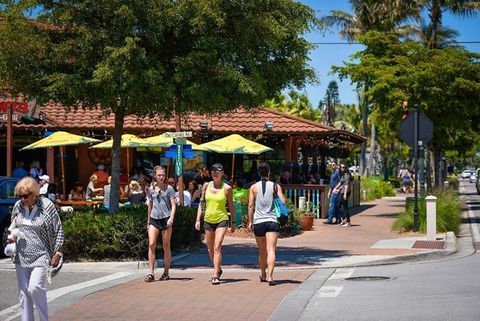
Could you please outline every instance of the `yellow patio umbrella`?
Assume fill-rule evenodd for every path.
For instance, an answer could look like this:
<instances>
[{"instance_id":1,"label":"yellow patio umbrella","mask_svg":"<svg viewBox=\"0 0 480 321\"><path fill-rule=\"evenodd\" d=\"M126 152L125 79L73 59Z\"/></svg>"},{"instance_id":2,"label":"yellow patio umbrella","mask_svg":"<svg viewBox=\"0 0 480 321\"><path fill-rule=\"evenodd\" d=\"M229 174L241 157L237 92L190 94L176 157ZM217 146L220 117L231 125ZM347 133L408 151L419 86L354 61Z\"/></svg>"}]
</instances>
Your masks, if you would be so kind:
<instances>
[{"instance_id":1,"label":"yellow patio umbrella","mask_svg":"<svg viewBox=\"0 0 480 321\"><path fill-rule=\"evenodd\" d=\"M243 154L258 155L264 152L274 150L271 148L266 146L247 139L237 134L233 134L220 139L219 139L199 145L199 146L207 149L214 152L220 153L233 154L232 159L232 181L234 177L234 163L236 154Z\"/></svg>"},{"instance_id":2,"label":"yellow patio umbrella","mask_svg":"<svg viewBox=\"0 0 480 321\"><path fill-rule=\"evenodd\" d=\"M64 175L64 157L63 159L64 151L64 147L70 145L86 144L91 143L99 142L100 140L96 139L73 134L66 132L62 131L58 131L42 139L24 147L19 150L29 150L41 148L60 147L61 161L61 177L62 183L63 193L66 194L66 189Z\"/></svg>"},{"instance_id":3,"label":"yellow patio umbrella","mask_svg":"<svg viewBox=\"0 0 480 321\"><path fill-rule=\"evenodd\" d=\"M170 147L170 146L175 144L172 137L167 137L163 134L161 134L161 135L149 137L144 139L144 142L148 144L148 147L144 146L137 148L137 150L150 151L154 151L158 152L162 151L161 148L165 148ZM192 150L201 151L209 151L205 148L204 148L197 144L187 139L186 144L187 144L192 146Z\"/></svg>"},{"instance_id":4,"label":"yellow patio umbrella","mask_svg":"<svg viewBox=\"0 0 480 321\"><path fill-rule=\"evenodd\" d=\"M121 148L127 148L127 168L128 168L127 172L127 176L129 176L130 163L129 158L129 152L128 148L132 148L144 146L150 146L146 143L144 139L140 138L135 135L129 134L123 134L121 137ZM94 145L89 148L96 148L111 149L113 145L113 139Z\"/></svg>"}]
</instances>

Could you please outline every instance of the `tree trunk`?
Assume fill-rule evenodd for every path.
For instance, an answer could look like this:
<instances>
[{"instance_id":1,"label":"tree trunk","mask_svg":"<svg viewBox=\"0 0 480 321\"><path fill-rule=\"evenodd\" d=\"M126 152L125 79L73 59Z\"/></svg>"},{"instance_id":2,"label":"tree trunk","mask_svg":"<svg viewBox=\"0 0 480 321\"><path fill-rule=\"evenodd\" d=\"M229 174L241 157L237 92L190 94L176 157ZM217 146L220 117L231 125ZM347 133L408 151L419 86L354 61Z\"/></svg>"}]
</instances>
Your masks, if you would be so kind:
<instances>
[{"instance_id":1,"label":"tree trunk","mask_svg":"<svg viewBox=\"0 0 480 321\"><path fill-rule=\"evenodd\" d=\"M124 119L125 115L124 110L120 111L117 109L115 113L115 125L113 134L112 157L111 180L110 195L109 212L112 213L118 210L119 206L120 174L121 150L121 138L123 131Z\"/></svg>"},{"instance_id":2,"label":"tree trunk","mask_svg":"<svg viewBox=\"0 0 480 321\"><path fill-rule=\"evenodd\" d=\"M438 47L437 41L438 35L438 31L440 27L441 24L442 14L440 2L439 0L432 0L431 9L430 7L429 17L431 21L432 29L431 40L430 38L429 45L429 49L433 49Z\"/></svg>"},{"instance_id":3,"label":"tree trunk","mask_svg":"<svg viewBox=\"0 0 480 321\"><path fill-rule=\"evenodd\" d=\"M441 184L442 180L440 170L440 166L441 150L438 145L437 146L434 142L433 146L434 166L434 178L435 182L434 186L436 187L440 187L442 183Z\"/></svg>"},{"instance_id":4,"label":"tree trunk","mask_svg":"<svg viewBox=\"0 0 480 321\"><path fill-rule=\"evenodd\" d=\"M425 167L425 171L426 171L425 175L426 187L427 189L426 194L427 194L431 193L432 189L432 153L430 149L431 148L426 148L425 151L425 163L426 161Z\"/></svg>"},{"instance_id":5,"label":"tree trunk","mask_svg":"<svg viewBox=\"0 0 480 321\"><path fill-rule=\"evenodd\" d=\"M375 124L372 123L371 128L370 150L370 155L368 165L368 174L371 175L376 175L376 171L374 169L374 157L376 146L376 131Z\"/></svg>"},{"instance_id":6,"label":"tree trunk","mask_svg":"<svg viewBox=\"0 0 480 321\"><path fill-rule=\"evenodd\" d=\"M362 136L365 137L367 136L368 113L366 99L368 98L364 97L362 105L363 105L362 116ZM360 148L361 146L361 155L360 159L359 170L360 174L364 176L367 174L366 171L366 142L362 142Z\"/></svg>"}]
</instances>

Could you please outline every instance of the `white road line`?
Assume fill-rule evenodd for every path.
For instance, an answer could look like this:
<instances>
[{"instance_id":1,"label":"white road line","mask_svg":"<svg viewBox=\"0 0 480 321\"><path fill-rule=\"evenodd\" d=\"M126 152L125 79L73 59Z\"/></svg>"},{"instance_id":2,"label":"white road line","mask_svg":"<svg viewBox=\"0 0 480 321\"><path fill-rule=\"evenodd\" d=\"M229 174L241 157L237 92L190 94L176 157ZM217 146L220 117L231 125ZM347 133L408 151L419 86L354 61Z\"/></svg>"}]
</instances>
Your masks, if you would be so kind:
<instances>
[{"instance_id":1,"label":"white road line","mask_svg":"<svg viewBox=\"0 0 480 321\"><path fill-rule=\"evenodd\" d=\"M329 280L333 280L344 279L349 277L353 274L354 270L355 269L338 269L330 276Z\"/></svg>"},{"instance_id":2,"label":"white road line","mask_svg":"<svg viewBox=\"0 0 480 321\"><path fill-rule=\"evenodd\" d=\"M474 213L471 209L469 204L467 202L467 204L469 208L468 213L471 220L471 228L473 236L473 241L476 242L480 242L480 237L479 224L477 223L475 223L475 217Z\"/></svg>"},{"instance_id":3,"label":"white road line","mask_svg":"<svg viewBox=\"0 0 480 321\"><path fill-rule=\"evenodd\" d=\"M82 289L88 287L100 284L131 275L134 272L119 272L110 275L92 280L87 281L76 284L53 290L47 292L47 301L50 302L58 298L71 292L77 291ZM15 305L1 311L0 312L0 320L8 321L12 320L16 318L20 315L20 309L18 304Z\"/></svg>"},{"instance_id":4,"label":"white road line","mask_svg":"<svg viewBox=\"0 0 480 321\"><path fill-rule=\"evenodd\" d=\"M321 298L330 298L337 297L343 289L343 286L324 286L322 287L321 287L318 293L318 297Z\"/></svg>"}]
</instances>

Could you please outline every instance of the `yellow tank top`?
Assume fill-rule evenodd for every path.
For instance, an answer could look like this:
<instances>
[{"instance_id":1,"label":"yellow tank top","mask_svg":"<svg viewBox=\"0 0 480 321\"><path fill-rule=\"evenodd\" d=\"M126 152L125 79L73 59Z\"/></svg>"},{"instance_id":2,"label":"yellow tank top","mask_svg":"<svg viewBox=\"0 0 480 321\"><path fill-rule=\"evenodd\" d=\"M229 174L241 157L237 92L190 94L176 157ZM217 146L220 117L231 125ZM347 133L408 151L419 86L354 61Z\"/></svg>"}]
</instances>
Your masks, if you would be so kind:
<instances>
[{"instance_id":1,"label":"yellow tank top","mask_svg":"<svg viewBox=\"0 0 480 321\"><path fill-rule=\"evenodd\" d=\"M210 188L212 183L211 181L207 187L205 196L206 204L204 221L214 224L219 223L223 221L228 220L228 217L226 207L226 202L227 198L224 189L224 184L222 181L222 186L220 190L216 193L211 193Z\"/></svg>"}]
</instances>

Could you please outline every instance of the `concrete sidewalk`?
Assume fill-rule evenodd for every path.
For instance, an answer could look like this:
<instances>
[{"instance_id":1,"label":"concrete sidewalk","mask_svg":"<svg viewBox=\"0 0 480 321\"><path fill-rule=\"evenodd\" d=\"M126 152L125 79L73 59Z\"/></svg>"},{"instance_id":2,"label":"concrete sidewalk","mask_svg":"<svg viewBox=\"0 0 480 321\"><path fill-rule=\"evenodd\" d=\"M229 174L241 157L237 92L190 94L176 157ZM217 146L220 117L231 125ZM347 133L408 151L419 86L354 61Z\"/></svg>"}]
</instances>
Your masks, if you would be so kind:
<instances>
[{"instance_id":1,"label":"concrete sidewalk","mask_svg":"<svg viewBox=\"0 0 480 321\"><path fill-rule=\"evenodd\" d=\"M438 241L445 241L445 249L433 249L411 248L417 240L425 240L425 236L412 233L400 234L389 231L397 213L404 209L405 197L391 197L364 204L353 211L352 227L322 224L321 220L316 221L313 230L294 237L278 240L276 279L278 285L274 286L259 282L258 276L256 244L254 238L244 238L226 237L223 248L223 273L221 285L210 285L212 269L205 249L175 257L170 281L145 283L142 275L147 272L145 262L117 263L81 263L64 265L65 270L85 271L100 270L120 271L125 270L135 271L135 277L117 281L116 286L108 288L90 288L90 294L80 299L76 297L70 302L64 298L61 305L53 301L49 306L52 320L224 320L268 320L287 295L297 288L296 304L302 307L330 275L335 272L335 268L388 263L439 257L455 253L455 239L451 233L438 235ZM162 273L160 268L155 271L157 279Z\"/></svg>"}]
</instances>

